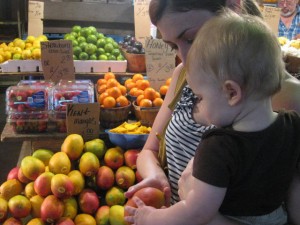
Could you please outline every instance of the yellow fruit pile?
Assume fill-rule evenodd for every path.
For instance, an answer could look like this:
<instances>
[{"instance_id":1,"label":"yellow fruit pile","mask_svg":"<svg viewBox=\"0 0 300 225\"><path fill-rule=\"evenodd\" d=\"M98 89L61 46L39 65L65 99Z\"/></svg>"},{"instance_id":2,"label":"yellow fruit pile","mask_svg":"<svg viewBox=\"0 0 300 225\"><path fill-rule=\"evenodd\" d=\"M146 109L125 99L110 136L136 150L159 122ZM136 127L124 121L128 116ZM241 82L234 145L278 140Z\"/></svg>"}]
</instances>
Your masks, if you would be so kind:
<instances>
[{"instance_id":1,"label":"yellow fruit pile","mask_svg":"<svg viewBox=\"0 0 300 225\"><path fill-rule=\"evenodd\" d=\"M102 78L98 79L97 84L97 91L98 97L97 99L101 107L106 108L124 107L129 105L130 103L126 97L126 88L125 86L120 84L116 79L115 74L111 72L108 72L104 74L104 78Z\"/></svg>"},{"instance_id":2,"label":"yellow fruit pile","mask_svg":"<svg viewBox=\"0 0 300 225\"><path fill-rule=\"evenodd\" d=\"M109 131L114 133L131 134L149 134L151 130L151 127L142 126L140 121L133 123L129 123L125 122L117 127L109 130Z\"/></svg>"},{"instance_id":3,"label":"yellow fruit pile","mask_svg":"<svg viewBox=\"0 0 300 225\"><path fill-rule=\"evenodd\" d=\"M41 57L41 47L40 42L44 41L48 41L47 37L45 35L41 35L37 37L32 36L28 36L25 41L19 38L14 39L13 41L7 44L5 43L1 43L0 46L0 63L4 62L11 59L17 60L21 60L34 59L39 60Z\"/></svg>"},{"instance_id":4,"label":"yellow fruit pile","mask_svg":"<svg viewBox=\"0 0 300 225\"><path fill-rule=\"evenodd\" d=\"M11 170L7 176L7 180L0 185L0 224L22 224L26 225L41 224L57 224L94 225L98 224L125 225L124 216L124 205L127 200L124 196L124 192L131 186L142 180L138 174L136 168L136 159L140 151L136 149L123 150L118 146L107 148L103 140L99 139L84 142L82 136L78 134L71 134L66 137L61 146L61 150L57 152L53 152L45 149L38 149L32 155L24 157L21 161L20 167L16 167Z\"/></svg>"}]
</instances>

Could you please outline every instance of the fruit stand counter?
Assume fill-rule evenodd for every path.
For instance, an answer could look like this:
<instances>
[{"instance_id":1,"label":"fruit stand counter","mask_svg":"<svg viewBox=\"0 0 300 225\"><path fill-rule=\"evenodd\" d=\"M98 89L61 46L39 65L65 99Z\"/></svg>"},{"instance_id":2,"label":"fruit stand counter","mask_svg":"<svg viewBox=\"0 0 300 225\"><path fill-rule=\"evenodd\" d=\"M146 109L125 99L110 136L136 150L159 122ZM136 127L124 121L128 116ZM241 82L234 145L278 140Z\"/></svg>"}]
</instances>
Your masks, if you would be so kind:
<instances>
[{"instance_id":1,"label":"fruit stand counter","mask_svg":"<svg viewBox=\"0 0 300 225\"><path fill-rule=\"evenodd\" d=\"M18 76L22 77L29 76L43 76L43 72L0 72L0 77L3 76ZM82 73L76 72L75 74L77 79L77 76L88 77L88 76L95 77L99 77L104 76L104 73L100 73L100 72L95 73L81 72ZM120 77L132 77L134 73L124 72L119 72L115 74L117 75L115 76Z\"/></svg>"}]
</instances>

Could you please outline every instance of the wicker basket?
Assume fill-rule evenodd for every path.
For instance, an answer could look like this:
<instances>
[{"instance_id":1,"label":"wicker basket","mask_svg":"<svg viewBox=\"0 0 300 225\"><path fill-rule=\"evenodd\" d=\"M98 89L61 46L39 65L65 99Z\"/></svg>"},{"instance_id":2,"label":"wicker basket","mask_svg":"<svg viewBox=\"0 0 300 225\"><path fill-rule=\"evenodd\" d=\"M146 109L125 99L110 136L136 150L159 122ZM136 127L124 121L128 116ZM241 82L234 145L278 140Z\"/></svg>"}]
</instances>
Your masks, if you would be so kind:
<instances>
[{"instance_id":1,"label":"wicker basket","mask_svg":"<svg viewBox=\"0 0 300 225\"><path fill-rule=\"evenodd\" d=\"M130 72L137 73L141 73L146 72L146 65L145 58L145 54L133 54L125 52L125 57L127 61L127 70Z\"/></svg>"},{"instance_id":2,"label":"wicker basket","mask_svg":"<svg viewBox=\"0 0 300 225\"><path fill-rule=\"evenodd\" d=\"M120 125L124 122L128 120L129 113L131 108L131 102L128 106L112 108L106 108L100 107L100 126L104 128L112 128L116 127Z\"/></svg>"},{"instance_id":3,"label":"wicker basket","mask_svg":"<svg viewBox=\"0 0 300 225\"><path fill-rule=\"evenodd\" d=\"M284 60L286 64L286 70L291 73L299 73L300 71L300 58L290 55L286 55L284 59Z\"/></svg>"},{"instance_id":4,"label":"wicker basket","mask_svg":"<svg viewBox=\"0 0 300 225\"><path fill-rule=\"evenodd\" d=\"M153 107L149 108L147 107L143 107L137 106L135 102L133 103L135 115L136 119L140 121L142 125L147 126L152 126L156 117L157 114L160 108L161 107Z\"/></svg>"}]
</instances>

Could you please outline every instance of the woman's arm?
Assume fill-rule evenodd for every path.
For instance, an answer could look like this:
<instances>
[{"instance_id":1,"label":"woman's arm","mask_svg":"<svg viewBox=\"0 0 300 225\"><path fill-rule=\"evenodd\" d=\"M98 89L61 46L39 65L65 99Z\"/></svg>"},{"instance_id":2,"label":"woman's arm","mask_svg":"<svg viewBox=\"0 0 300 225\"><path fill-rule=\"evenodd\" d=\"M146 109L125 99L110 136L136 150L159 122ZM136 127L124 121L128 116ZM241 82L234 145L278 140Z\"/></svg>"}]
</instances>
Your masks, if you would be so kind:
<instances>
[{"instance_id":1,"label":"woman's arm","mask_svg":"<svg viewBox=\"0 0 300 225\"><path fill-rule=\"evenodd\" d=\"M287 202L287 207L289 222L291 222L293 224L300 224L300 176L299 172L296 174L295 174L292 182L290 187Z\"/></svg>"},{"instance_id":2,"label":"woman's arm","mask_svg":"<svg viewBox=\"0 0 300 225\"><path fill-rule=\"evenodd\" d=\"M137 162L137 169L143 178L143 181L130 188L125 194L126 197L130 197L138 190L144 187L150 186L158 188L165 192L167 206L170 200L170 187L165 173L161 167L157 157L159 149L159 141L156 135L162 133L168 121L170 120L172 112L170 108L168 107L174 97L175 89L178 77L183 67L180 63L175 69L173 73L171 83L168 90L167 94L161 107L155 119L152 129L146 142L141 152L138 157Z\"/></svg>"}]
</instances>

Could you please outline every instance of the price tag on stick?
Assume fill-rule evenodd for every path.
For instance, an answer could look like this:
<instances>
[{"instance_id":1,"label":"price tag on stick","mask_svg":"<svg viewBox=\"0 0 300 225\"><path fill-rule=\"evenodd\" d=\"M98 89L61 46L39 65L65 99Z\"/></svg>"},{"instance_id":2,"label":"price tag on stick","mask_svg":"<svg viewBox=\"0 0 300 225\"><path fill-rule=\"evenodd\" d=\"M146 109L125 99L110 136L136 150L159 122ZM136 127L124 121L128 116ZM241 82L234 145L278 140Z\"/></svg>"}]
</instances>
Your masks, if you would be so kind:
<instances>
[{"instance_id":1,"label":"price tag on stick","mask_svg":"<svg viewBox=\"0 0 300 225\"><path fill-rule=\"evenodd\" d=\"M176 57L175 51L172 51L171 47L160 39L154 39L146 38L145 47L146 61L146 65L147 75L152 87L156 90L158 91L161 85L165 84L166 80L170 77L171 77L173 71L175 67L175 55Z\"/></svg>"},{"instance_id":2,"label":"price tag on stick","mask_svg":"<svg viewBox=\"0 0 300 225\"><path fill-rule=\"evenodd\" d=\"M76 104L67 104L67 110L66 114L67 116L66 120L67 128L67 133L70 134L74 133L82 135L83 139L86 141L91 140L97 138L99 138L99 124L100 108L98 103L78 103Z\"/></svg>"},{"instance_id":3,"label":"price tag on stick","mask_svg":"<svg viewBox=\"0 0 300 225\"><path fill-rule=\"evenodd\" d=\"M41 49L42 53L41 60L45 80L50 80L56 83L61 79L68 80L75 80L74 67L73 55L72 42L69 40L55 40L53 41L41 42Z\"/></svg>"}]
</instances>

